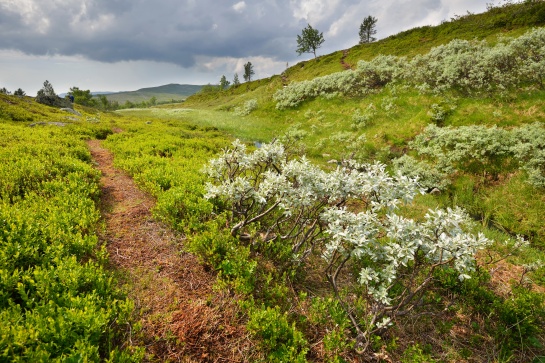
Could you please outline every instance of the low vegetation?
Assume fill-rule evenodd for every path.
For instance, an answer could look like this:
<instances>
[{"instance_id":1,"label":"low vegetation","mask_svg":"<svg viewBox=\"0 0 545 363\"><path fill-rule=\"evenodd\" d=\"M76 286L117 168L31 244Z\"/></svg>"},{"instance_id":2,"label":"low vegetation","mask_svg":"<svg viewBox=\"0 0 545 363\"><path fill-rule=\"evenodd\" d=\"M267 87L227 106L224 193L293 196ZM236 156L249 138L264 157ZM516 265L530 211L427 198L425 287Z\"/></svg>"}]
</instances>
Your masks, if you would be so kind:
<instances>
[{"instance_id":1,"label":"low vegetation","mask_svg":"<svg viewBox=\"0 0 545 363\"><path fill-rule=\"evenodd\" d=\"M103 131L90 128L71 127L67 129L56 126L28 127L3 122L0 126L0 155L2 162L0 169L0 323L0 361L74 361L78 360L124 362L137 361L140 353L122 349L127 322L133 309L133 303L125 299L105 268L107 257L104 247L99 245L96 233L100 217L96 204L100 190L98 172L92 167L89 153L81 137L100 137ZM10 98L2 98L0 102L7 102Z\"/></svg>"}]
</instances>

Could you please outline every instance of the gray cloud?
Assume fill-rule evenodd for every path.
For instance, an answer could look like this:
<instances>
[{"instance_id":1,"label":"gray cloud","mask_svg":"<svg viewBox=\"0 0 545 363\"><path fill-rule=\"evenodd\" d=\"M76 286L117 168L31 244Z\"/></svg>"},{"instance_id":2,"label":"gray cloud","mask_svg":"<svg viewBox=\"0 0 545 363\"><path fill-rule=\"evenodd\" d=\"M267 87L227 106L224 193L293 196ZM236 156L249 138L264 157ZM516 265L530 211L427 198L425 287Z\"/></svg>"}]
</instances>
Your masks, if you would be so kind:
<instances>
[{"instance_id":1,"label":"gray cloud","mask_svg":"<svg viewBox=\"0 0 545 363\"><path fill-rule=\"evenodd\" d=\"M114 62L128 60L152 60L169 62L188 67L194 64L194 56L246 56L257 55L276 56L287 53L274 40L295 33L299 25L292 17L288 1L271 1L252 4L241 2L202 0L198 2L169 0L141 1L130 2L125 0L111 1L90 0L62 2L58 4L34 0L22 0L27 6L10 2L1 3L0 31L5 35L0 40L0 49L18 49L28 54L39 55L49 54L72 55L80 54L90 59L106 62Z\"/></svg>"},{"instance_id":2,"label":"gray cloud","mask_svg":"<svg viewBox=\"0 0 545 363\"><path fill-rule=\"evenodd\" d=\"M323 31L331 30L328 48L335 49L335 44L356 44L358 24L366 15L373 14L379 18L379 27L385 35L387 29L426 21L431 12L448 12L449 3L472 5L475 1L465 0L452 1L430 0L367 1L355 0L267 0L263 1L165 0L68 0L61 3L38 0L21 0L17 1L1 0L0 30L3 35L0 40L0 49L17 49L32 55L56 54L63 55L81 55L89 59L104 62L113 62L133 60L152 60L177 64L187 68L195 64L195 56L224 57L237 57L262 56L278 59L293 59L296 35L308 23ZM334 23L335 29L329 29Z\"/></svg>"},{"instance_id":3,"label":"gray cloud","mask_svg":"<svg viewBox=\"0 0 545 363\"><path fill-rule=\"evenodd\" d=\"M378 18L377 30L379 39L416 26L435 24L456 14L464 14L468 11L484 11L487 0L230 0L65 0L61 2L38 0L0 0L0 51L14 50L44 62L48 59L67 56L112 66L121 62L147 62L146 66L172 64L181 69L180 73L193 77L190 72L207 72L219 79L218 72L240 72L243 62L253 58L263 65L258 76L268 76L282 68L287 63L292 64L312 55L296 56L296 37L308 23L324 33L325 43L318 53L325 54L357 44L359 24L368 14ZM7 60L0 71L0 82L11 77ZM149 71L153 73L164 74L158 71Z\"/></svg>"}]
</instances>

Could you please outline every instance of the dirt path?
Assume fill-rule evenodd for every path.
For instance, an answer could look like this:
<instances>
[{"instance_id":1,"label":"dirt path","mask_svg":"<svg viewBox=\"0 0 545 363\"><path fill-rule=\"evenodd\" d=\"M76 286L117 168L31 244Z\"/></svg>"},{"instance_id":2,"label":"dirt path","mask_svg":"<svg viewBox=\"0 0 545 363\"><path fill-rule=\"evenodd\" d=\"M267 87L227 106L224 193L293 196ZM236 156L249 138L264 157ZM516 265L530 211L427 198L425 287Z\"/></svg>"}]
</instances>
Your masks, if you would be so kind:
<instances>
[{"instance_id":1,"label":"dirt path","mask_svg":"<svg viewBox=\"0 0 545 363\"><path fill-rule=\"evenodd\" d=\"M340 62L344 69L347 70L352 69L352 66L349 64L345 62L345 60L349 53L349 52L348 48L347 50L343 50L343 53L341 57Z\"/></svg>"},{"instance_id":2,"label":"dirt path","mask_svg":"<svg viewBox=\"0 0 545 363\"><path fill-rule=\"evenodd\" d=\"M146 361L201 362L243 362L249 348L247 336L238 318L236 304L231 297L212 291L215 275L205 271L192 254L181 252L182 237L153 219L150 210L155 204L153 198L139 190L132 179L125 173L113 167L113 155L102 147L99 140L87 142L97 168L102 172L101 185L102 189L101 210L105 223L105 229L99 237L106 243L112 268L118 271L130 297L135 303L142 329L140 333L132 332L132 344L146 346Z\"/></svg>"}]
</instances>

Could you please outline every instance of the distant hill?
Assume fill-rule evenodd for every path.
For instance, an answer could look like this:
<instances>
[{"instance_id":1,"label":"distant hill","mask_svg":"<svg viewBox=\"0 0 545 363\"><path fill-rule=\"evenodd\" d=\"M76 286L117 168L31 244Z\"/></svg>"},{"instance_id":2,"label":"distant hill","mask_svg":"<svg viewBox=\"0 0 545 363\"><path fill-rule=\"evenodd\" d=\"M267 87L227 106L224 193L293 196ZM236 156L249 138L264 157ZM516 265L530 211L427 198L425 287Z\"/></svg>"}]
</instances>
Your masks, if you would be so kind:
<instances>
[{"instance_id":1,"label":"distant hill","mask_svg":"<svg viewBox=\"0 0 545 363\"><path fill-rule=\"evenodd\" d=\"M106 94L107 99L110 101L116 101L122 104L128 101L135 103L138 103L143 101L147 101L153 97L157 98L157 102L164 102L174 100L184 100L188 97L198 92L203 87L202 85L174 84L168 84L163 86L143 88L135 91L129 91Z\"/></svg>"},{"instance_id":2,"label":"distant hill","mask_svg":"<svg viewBox=\"0 0 545 363\"><path fill-rule=\"evenodd\" d=\"M117 92L101 91L97 91L96 92L92 92L90 93L94 96L101 95L106 95L115 93ZM65 96L69 93L61 93L57 95L62 98L67 97Z\"/></svg>"}]
</instances>

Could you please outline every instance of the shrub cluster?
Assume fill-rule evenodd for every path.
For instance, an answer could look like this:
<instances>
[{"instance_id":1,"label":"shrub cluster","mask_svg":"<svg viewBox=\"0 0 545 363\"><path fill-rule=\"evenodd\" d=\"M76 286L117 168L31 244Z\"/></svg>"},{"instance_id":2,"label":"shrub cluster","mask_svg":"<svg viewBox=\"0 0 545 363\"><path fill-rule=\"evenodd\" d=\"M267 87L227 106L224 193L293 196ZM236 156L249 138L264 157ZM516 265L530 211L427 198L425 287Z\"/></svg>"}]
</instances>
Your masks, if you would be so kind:
<instances>
[{"instance_id":1,"label":"shrub cluster","mask_svg":"<svg viewBox=\"0 0 545 363\"><path fill-rule=\"evenodd\" d=\"M431 124L409 144L418 154L428 159L432 164L426 161L418 161L411 157L406 155L394 161L394 165L401 171L409 171L411 175L421 177L421 183L426 187L445 187L445 179L440 179L462 169L475 174L487 173L495 177L501 172L517 167L526 171L528 175L528 182L536 187L545 187L545 129L541 123L533 123L509 130L496 127L487 127L483 126L441 127Z\"/></svg>"},{"instance_id":2,"label":"shrub cluster","mask_svg":"<svg viewBox=\"0 0 545 363\"><path fill-rule=\"evenodd\" d=\"M257 100L255 99L251 99L245 102L243 107L236 107L234 111L235 114L239 116L245 116L249 115L252 111L256 110L258 106Z\"/></svg>"},{"instance_id":3,"label":"shrub cluster","mask_svg":"<svg viewBox=\"0 0 545 363\"><path fill-rule=\"evenodd\" d=\"M306 100L330 94L341 94L349 96L359 96L367 94L379 89L388 83L400 76L399 72L403 70L403 63L406 62L405 58L400 58L393 56L388 56L380 55L369 62L359 61L356 70L349 70L335 73L325 76L316 78L312 80L293 83L276 92L273 97L276 102L277 109L283 109L295 107Z\"/></svg>"},{"instance_id":4,"label":"shrub cluster","mask_svg":"<svg viewBox=\"0 0 545 363\"><path fill-rule=\"evenodd\" d=\"M348 96L361 96L381 88L390 82L406 82L423 91L441 92L447 90L454 90L469 94L493 93L505 91L521 85L536 85L543 88L545 77L545 28L537 28L515 39L501 39L495 46L488 46L485 41L454 40L447 44L435 47L428 54L415 56L412 60L401 57L380 55L370 61L359 61L356 69L339 72L307 81L293 83L277 91L274 95L277 109L283 109L295 107L306 100L329 94L342 94Z\"/></svg>"}]
</instances>

